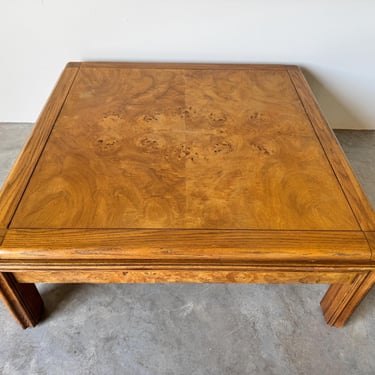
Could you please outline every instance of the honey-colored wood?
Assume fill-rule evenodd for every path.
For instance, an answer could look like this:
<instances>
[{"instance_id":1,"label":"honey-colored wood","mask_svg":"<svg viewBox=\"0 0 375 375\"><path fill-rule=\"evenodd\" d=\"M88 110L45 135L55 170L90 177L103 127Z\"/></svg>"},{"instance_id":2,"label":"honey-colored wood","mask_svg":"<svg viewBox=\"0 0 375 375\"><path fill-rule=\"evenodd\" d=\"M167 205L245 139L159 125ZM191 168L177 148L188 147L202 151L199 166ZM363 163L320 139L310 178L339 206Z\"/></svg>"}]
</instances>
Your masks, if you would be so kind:
<instances>
[{"instance_id":1,"label":"honey-colored wood","mask_svg":"<svg viewBox=\"0 0 375 375\"><path fill-rule=\"evenodd\" d=\"M373 272L359 273L352 283L348 284L333 284L328 290L321 302L321 306L326 320L329 325L337 327L337 328L342 327L349 318L355 309L370 290L375 282L375 273Z\"/></svg>"},{"instance_id":2,"label":"honey-colored wood","mask_svg":"<svg viewBox=\"0 0 375 375\"><path fill-rule=\"evenodd\" d=\"M75 64L68 64L61 76L45 107L37 121L32 132L21 153L4 184L0 193L0 228L6 228L10 222L28 182L34 171L35 166L44 148L52 129L56 119L58 116L78 71L79 67Z\"/></svg>"},{"instance_id":3,"label":"honey-colored wood","mask_svg":"<svg viewBox=\"0 0 375 375\"><path fill-rule=\"evenodd\" d=\"M351 283L358 273L352 272L331 272L323 271L319 272L315 271L308 272L290 271L267 271L269 272L239 270L234 268L230 270L224 270L216 268L210 268L195 271L175 269L131 270L117 271L31 271L14 273L15 277L19 282L26 283L170 283L174 282L195 283L292 283Z\"/></svg>"},{"instance_id":4,"label":"honey-colored wood","mask_svg":"<svg viewBox=\"0 0 375 375\"><path fill-rule=\"evenodd\" d=\"M330 163L340 184L359 223L362 230L367 231L375 231L375 213L365 194L353 172L348 161L345 156L340 145L321 112L312 92L300 68L296 67L289 67L288 71L306 111Z\"/></svg>"},{"instance_id":5,"label":"honey-colored wood","mask_svg":"<svg viewBox=\"0 0 375 375\"><path fill-rule=\"evenodd\" d=\"M43 304L33 282L164 282L333 283L322 303L327 321L336 326L341 326L373 283L375 244L375 216L342 151L328 127L299 68L286 65L258 65L108 63L90 62L68 64L48 102L0 195L0 269L1 291L6 302L23 326L36 324Z\"/></svg>"},{"instance_id":6,"label":"honey-colored wood","mask_svg":"<svg viewBox=\"0 0 375 375\"><path fill-rule=\"evenodd\" d=\"M34 284L22 284L17 281L11 273L0 273L0 296L3 301L15 318L23 328L34 327L39 321L43 311L43 302L37 289Z\"/></svg>"},{"instance_id":7,"label":"honey-colored wood","mask_svg":"<svg viewBox=\"0 0 375 375\"><path fill-rule=\"evenodd\" d=\"M164 70L168 69L181 70L248 70L257 70L284 71L287 69L296 67L295 65L275 64L221 64L207 63L209 64L201 63L169 63L165 62L161 63L155 62L151 63L137 62L98 62L93 61L87 62L78 63L82 66L86 68L97 68L101 69L105 68L114 69L141 69L145 70L150 69L159 69ZM77 64L77 63L69 63L72 64Z\"/></svg>"},{"instance_id":8,"label":"honey-colored wood","mask_svg":"<svg viewBox=\"0 0 375 375\"><path fill-rule=\"evenodd\" d=\"M305 231L260 231L228 230L224 231L210 230L109 230L87 230L67 229L61 230L13 229L8 231L0 251L0 264L4 265L2 260L21 260L26 264L28 260L39 260L35 266L39 267L45 264L48 268L54 260L66 259L73 263L83 260L113 260L117 261L130 260L140 260L146 263L157 260L164 261L185 262L189 260L202 261L219 261L224 263L230 261L253 262L260 261L277 262L294 261L309 262L328 261L332 263L353 262L369 262L371 254L367 240L362 232Z\"/></svg>"},{"instance_id":9,"label":"honey-colored wood","mask_svg":"<svg viewBox=\"0 0 375 375\"><path fill-rule=\"evenodd\" d=\"M0 228L0 245L1 245L5 236L6 230L7 229Z\"/></svg>"},{"instance_id":10,"label":"honey-colored wood","mask_svg":"<svg viewBox=\"0 0 375 375\"><path fill-rule=\"evenodd\" d=\"M371 257L372 260L375 261L375 231L371 231L373 232L365 232L365 235L369 244L369 248L370 246L372 256Z\"/></svg>"},{"instance_id":11,"label":"honey-colored wood","mask_svg":"<svg viewBox=\"0 0 375 375\"><path fill-rule=\"evenodd\" d=\"M286 71L250 69L218 70L97 68L82 66L56 122L53 131L11 223L11 228L163 228L305 230L359 230L358 225L338 182L327 160Z\"/></svg>"}]
</instances>

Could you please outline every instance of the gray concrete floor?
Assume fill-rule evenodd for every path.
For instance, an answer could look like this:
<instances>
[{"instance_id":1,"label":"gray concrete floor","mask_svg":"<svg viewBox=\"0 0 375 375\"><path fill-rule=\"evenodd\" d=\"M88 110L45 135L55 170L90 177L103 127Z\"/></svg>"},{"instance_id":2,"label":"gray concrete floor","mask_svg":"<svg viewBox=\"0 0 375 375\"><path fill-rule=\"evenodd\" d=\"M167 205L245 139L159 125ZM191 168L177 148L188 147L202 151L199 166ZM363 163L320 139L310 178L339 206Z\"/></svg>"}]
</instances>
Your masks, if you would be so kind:
<instances>
[{"instance_id":1,"label":"gray concrete floor","mask_svg":"<svg viewBox=\"0 0 375 375\"><path fill-rule=\"evenodd\" d=\"M375 374L375 288L367 297L344 329L329 328L323 321L319 303L327 287L323 285L226 285L221 284L117 285L65 285L47 284L38 286L46 305L46 317L36 328L22 331L0 303L0 374L130 374L134 375L181 374L197 375L244 374L305 374L310 375ZM375 203L375 131L337 131L337 135L342 145L371 200ZM2 183L30 130L30 124L1 124L0 129L0 184Z\"/></svg>"}]
</instances>

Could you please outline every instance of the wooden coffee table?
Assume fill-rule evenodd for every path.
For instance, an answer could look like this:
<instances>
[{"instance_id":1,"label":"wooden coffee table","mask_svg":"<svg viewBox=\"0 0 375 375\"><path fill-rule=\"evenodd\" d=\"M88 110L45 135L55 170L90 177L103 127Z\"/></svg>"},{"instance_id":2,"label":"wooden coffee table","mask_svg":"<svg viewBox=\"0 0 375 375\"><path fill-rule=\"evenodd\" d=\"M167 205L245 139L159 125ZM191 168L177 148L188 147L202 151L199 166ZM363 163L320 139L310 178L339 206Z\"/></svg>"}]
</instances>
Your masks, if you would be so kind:
<instances>
[{"instance_id":1,"label":"wooden coffee table","mask_svg":"<svg viewBox=\"0 0 375 375\"><path fill-rule=\"evenodd\" d=\"M268 65L133 64L127 63L69 63L64 71L3 188L0 199L0 289L4 302L23 327L34 326L41 315L43 303L33 283L152 283L156 282L281 283L332 283L321 303L328 324L341 327L375 281L375 216L337 141L327 125L299 68L294 66Z\"/></svg>"}]
</instances>

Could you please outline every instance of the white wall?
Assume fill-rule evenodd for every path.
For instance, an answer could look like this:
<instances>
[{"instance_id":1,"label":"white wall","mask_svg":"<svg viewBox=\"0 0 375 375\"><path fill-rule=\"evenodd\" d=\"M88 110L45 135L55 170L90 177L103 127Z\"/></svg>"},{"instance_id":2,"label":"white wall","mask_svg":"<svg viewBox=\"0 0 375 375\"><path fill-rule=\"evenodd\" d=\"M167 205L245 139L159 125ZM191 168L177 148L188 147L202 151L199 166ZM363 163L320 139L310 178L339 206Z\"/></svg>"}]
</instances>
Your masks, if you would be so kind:
<instances>
[{"instance_id":1,"label":"white wall","mask_svg":"<svg viewBox=\"0 0 375 375\"><path fill-rule=\"evenodd\" d=\"M306 69L309 81L332 127L337 128L375 128L375 0L366 0L166 0L0 0L0 121L11 122L26 122L35 120L66 61L93 60L215 62L259 62L300 64Z\"/></svg>"}]
</instances>

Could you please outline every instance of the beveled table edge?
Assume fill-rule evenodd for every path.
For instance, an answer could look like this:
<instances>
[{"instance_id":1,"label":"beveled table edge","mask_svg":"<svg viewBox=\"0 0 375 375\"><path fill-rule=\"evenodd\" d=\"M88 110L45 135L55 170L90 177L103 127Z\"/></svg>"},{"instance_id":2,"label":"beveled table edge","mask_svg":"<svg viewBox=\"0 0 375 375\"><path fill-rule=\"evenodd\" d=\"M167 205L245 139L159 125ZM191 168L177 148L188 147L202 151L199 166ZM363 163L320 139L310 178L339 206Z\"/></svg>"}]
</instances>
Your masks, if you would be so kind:
<instances>
[{"instance_id":1,"label":"beveled table edge","mask_svg":"<svg viewBox=\"0 0 375 375\"><path fill-rule=\"evenodd\" d=\"M10 229L5 235L0 251L0 268L6 265L19 264L19 261L43 264L48 267L55 262L73 265L82 261L122 263L140 261L144 264L152 264L159 261L178 265L189 261L197 263L214 262L222 265L234 262L245 264L251 264L255 262L278 263L292 262L309 263L319 262L335 264L369 263L371 259L371 251L364 233L360 231L279 231L255 230L152 229Z\"/></svg>"}]
</instances>

